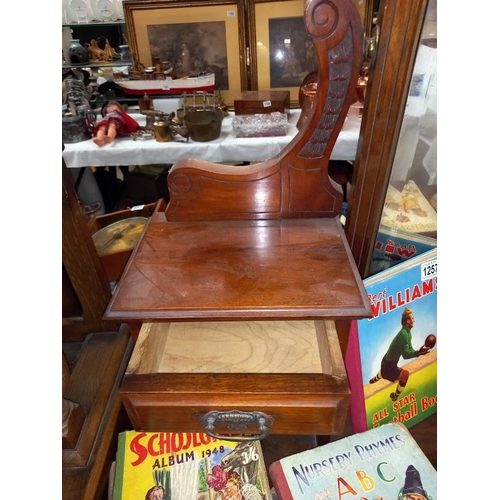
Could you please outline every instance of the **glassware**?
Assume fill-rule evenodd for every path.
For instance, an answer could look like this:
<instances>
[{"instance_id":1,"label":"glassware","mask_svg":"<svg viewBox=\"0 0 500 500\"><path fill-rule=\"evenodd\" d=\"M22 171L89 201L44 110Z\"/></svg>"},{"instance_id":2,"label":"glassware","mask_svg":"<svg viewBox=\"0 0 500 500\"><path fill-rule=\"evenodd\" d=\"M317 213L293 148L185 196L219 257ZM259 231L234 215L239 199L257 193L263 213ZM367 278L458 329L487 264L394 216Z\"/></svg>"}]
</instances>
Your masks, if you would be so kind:
<instances>
[{"instance_id":1,"label":"glassware","mask_svg":"<svg viewBox=\"0 0 500 500\"><path fill-rule=\"evenodd\" d=\"M76 16L76 23L87 23L91 21L93 16L87 4L82 0L70 0L70 5L71 9L75 12Z\"/></svg>"},{"instance_id":2,"label":"glassware","mask_svg":"<svg viewBox=\"0 0 500 500\"><path fill-rule=\"evenodd\" d=\"M97 18L102 21L109 22L116 19L115 10L113 3L109 0L93 0L93 8Z\"/></svg>"},{"instance_id":3,"label":"glassware","mask_svg":"<svg viewBox=\"0 0 500 500\"><path fill-rule=\"evenodd\" d=\"M126 62L132 61L131 60L131 56L130 49L128 45L120 45L119 48L119 52L121 60L121 61Z\"/></svg>"}]
</instances>

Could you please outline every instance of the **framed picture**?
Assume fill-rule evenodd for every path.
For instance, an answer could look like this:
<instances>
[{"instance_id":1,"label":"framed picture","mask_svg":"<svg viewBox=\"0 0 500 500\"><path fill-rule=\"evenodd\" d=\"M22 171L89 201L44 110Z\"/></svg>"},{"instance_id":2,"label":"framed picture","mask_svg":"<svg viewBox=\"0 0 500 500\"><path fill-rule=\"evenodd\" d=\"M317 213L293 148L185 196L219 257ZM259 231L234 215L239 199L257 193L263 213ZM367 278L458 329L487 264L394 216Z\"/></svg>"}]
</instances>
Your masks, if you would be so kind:
<instances>
[{"instance_id":1,"label":"framed picture","mask_svg":"<svg viewBox=\"0 0 500 500\"><path fill-rule=\"evenodd\" d=\"M215 84L226 104L231 107L242 90L246 90L246 63L244 59L245 49L245 16L243 0L212 0L208 2L201 0L194 1L176 0L124 0L123 5L129 45L134 59L147 67L153 66L153 59L159 58L162 64L175 68L182 68L184 75L210 71L215 72Z\"/></svg>"},{"instance_id":2,"label":"framed picture","mask_svg":"<svg viewBox=\"0 0 500 500\"><path fill-rule=\"evenodd\" d=\"M249 45L250 85L253 90L290 90L291 107L298 107L298 96L299 88L304 79L309 73L318 69L318 62L315 48L306 29L304 19L304 0L249 0Z\"/></svg>"}]
</instances>

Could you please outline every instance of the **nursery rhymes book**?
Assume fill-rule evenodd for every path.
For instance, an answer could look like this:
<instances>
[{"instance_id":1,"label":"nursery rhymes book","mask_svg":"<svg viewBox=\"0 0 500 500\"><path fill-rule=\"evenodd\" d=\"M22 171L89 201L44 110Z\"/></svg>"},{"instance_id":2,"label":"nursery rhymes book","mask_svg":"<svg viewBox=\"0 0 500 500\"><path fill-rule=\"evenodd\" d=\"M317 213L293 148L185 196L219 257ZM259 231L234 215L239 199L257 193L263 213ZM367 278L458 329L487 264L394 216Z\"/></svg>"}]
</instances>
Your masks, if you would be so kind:
<instances>
[{"instance_id":1,"label":"nursery rhymes book","mask_svg":"<svg viewBox=\"0 0 500 500\"><path fill-rule=\"evenodd\" d=\"M269 477L272 481L278 500L389 500L404 499L437 500L437 472L404 425L399 423L390 423L290 456L272 463L269 467Z\"/></svg>"},{"instance_id":2,"label":"nursery rhymes book","mask_svg":"<svg viewBox=\"0 0 500 500\"><path fill-rule=\"evenodd\" d=\"M223 500L227 498L238 498L238 494L249 500L271 500L271 496L266 469L259 441L238 442L215 439L203 433L182 433L125 431L119 434L113 500L169 500L173 499L186 500Z\"/></svg>"},{"instance_id":3,"label":"nursery rhymes book","mask_svg":"<svg viewBox=\"0 0 500 500\"><path fill-rule=\"evenodd\" d=\"M345 363L351 390L350 412L353 432L361 432L388 422L400 422L409 428L437 412L437 247L363 280L373 314L372 318L352 321Z\"/></svg>"}]
</instances>

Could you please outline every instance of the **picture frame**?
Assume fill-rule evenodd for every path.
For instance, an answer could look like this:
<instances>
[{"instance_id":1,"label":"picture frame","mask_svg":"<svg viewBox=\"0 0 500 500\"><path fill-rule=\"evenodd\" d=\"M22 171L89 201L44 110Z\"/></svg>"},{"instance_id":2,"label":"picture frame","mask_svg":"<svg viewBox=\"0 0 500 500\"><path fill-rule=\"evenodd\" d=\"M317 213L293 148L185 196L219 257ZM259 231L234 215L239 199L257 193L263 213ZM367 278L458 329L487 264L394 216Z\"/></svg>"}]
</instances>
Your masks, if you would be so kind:
<instances>
[{"instance_id":1,"label":"picture frame","mask_svg":"<svg viewBox=\"0 0 500 500\"><path fill-rule=\"evenodd\" d=\"M250 86L252 90L290 91L290 105L295 108L299 107L299 91L301 83L308 74L317 69L317 55L305 26L304 17L304 0L248 0L249 4L248 15Z\"/></svg>"},{"instance_id":2,"label":"picture frame","mask_svg":"<svg viewBox=\"0 0 500 500\"><path fill-rule=\"evenodd\" d=\"M315 69L313 60L316 55L315 47L308 43L310 37L304 24L304 0L248 0L247 28L249 46L248 50L249 86L251 90L290 90L291 107L299 107L298 96L301 84L306 76ZM293 61L289 61L291 70L295 73L291 75L290 81L279 80L279 64L271 55L279 50L275 37L290 39L290 46L296 45ZM374 1L378 5L378 0L368 0L364 2L352 0L357 9L361 19L368 23L366 16L370 16L369 22L371 27L371 19ZM371 6L368 10L367 3Z\"/></svg>"},{"instance_id":3,"label":"picture frame","mask_svg":"<svg viewBox=\"0 0 500 500\"><path fill-rule=\"evenodd\" d=\"M134 60L148 67L153 66L153 58L180 60L181 51L187 49L193 68L209 68L214 71L216 87L227 106L232 107L235 99L239 96L242 90L247 90L247 74L244 56L246 52L246 37L244 0L211 0L207 2L203 0L188 1L184 0L123 0L123 6L129 46Z\"/></svg>"}]
</instances>

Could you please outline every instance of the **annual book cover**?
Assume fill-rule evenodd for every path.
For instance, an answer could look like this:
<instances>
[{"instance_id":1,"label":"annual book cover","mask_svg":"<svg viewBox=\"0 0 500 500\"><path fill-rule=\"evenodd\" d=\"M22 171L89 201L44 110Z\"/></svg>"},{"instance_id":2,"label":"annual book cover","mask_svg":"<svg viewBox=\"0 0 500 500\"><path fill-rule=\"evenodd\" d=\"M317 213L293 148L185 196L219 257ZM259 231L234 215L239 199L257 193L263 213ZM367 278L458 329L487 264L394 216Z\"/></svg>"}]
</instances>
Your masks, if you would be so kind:
<instances>
[{"instance_id":1,"label":"annual book cover","mask_svg":"<svg viewBox=\"0 0 500 500\"><path fill-rule=\"evenodd\" d=\"M350 410L353 432L360 432L391 422L400 422L409 428L437 412L437 247L363 280L373 314L372 318L352 321L345 362L351 391Z\"/></svg>"},{"instance_id":2,"label":"annual book cover","mask_svg":"<svg viewBox=\"0 0 500 500\"><path fill-rule=\"evenodd\" d=\"M248 441L238 442L213 438L203 433L182 433L126 431L119 434L113 493L113 500L174 500L226 500L230 499L259 500L272 500L266 468L262 453L260 441Z\"/></svg>"},{"instance_id":3,"label":"annual book cover","mask_svg":"<svg viewBox=\"0 0 500 500\"><path fill-rule=\"evenodd\" d=\"M437 239L429 237L424 235L382 225L380 225L375 244L369 274L370 276L389 268L432 249L437 246Z\"/></svg>"},{"instance_id":4,"label":"annual book cover","mask_svg":"<svg viewBox=\"0 0 500 500\"><path fill-rule=\"evenodd\" d=\"M308 450L289 456L272 463L267 470L278 500L437 500L437 471L425 455L406 427L400 423L388 423L372 429Z\"/></svg>"}]
</instances>

